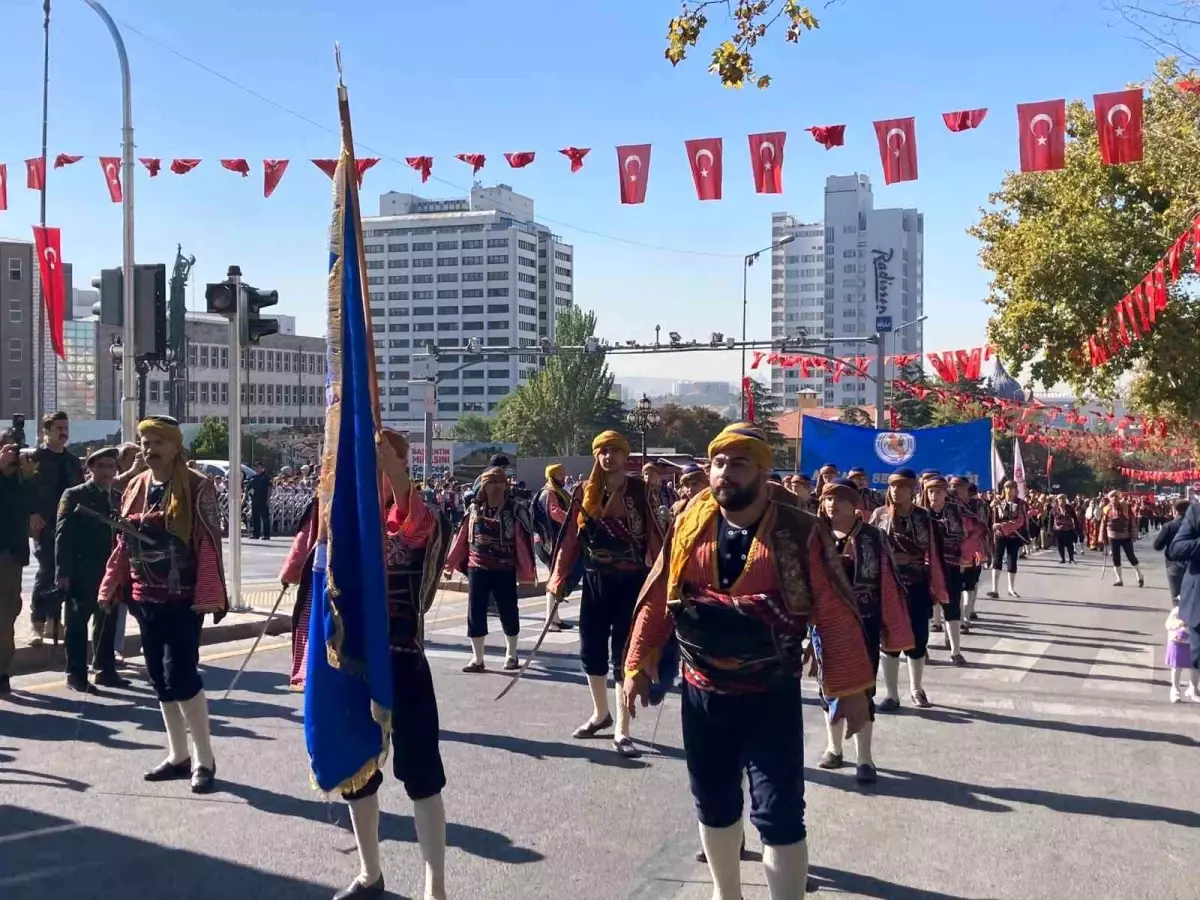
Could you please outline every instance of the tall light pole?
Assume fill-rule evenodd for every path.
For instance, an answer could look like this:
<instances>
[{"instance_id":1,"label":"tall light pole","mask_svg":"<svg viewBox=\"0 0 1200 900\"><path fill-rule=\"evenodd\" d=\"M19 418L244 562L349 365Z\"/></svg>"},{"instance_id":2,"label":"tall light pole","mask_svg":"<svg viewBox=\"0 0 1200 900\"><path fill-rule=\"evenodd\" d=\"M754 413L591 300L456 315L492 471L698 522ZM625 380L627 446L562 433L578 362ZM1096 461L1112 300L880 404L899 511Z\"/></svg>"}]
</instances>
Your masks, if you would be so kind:
<instances>
[{"instance_id":1,"label":"tall light pole","mask_svg":"<svg viewBox=\"0 0 1200 900\"><path fill-rule=\"evenodd\" d=\"M647 433L660 425L661 417L653 409L652 403L645 393L637 402L634 409L627 414L627 421L631 428L640 435L640 444L642 463L643 467L647 462Z\"/></svg>"},{"instance_id":2,"label":"tall light pole","mask_svg":"<svg viewBox=\"0 0 1200 900\"><path fill-rule=\"evenodd\" d=\"M877 332L874 336L877 352L876 387L876 407L875 424L876 430L881 431L885 430L885 416L886 358L886 332ZM900 325L893 329L891 333L894 334L925 321L929 317L922 315L916 319Z\"/></svg>"},{"instance_id":3,"label":"tall light pole","mask_svg":"<svg viewBox=\"0 0 1200 900\"><path fill-rule=\"evenodd\" d=\"M767 247L744 256L743 277L743 306L742 339L743 345L747 340L748 292L748 272L750 268L762 253L772 251L794 241L796 235L789 234ZM743 346L741 354L741 380L739 386L741 396L741 410L740 419L744 421L746 414L746 403L744 387L746 375L746 350Z\"/></svg>"}]
</instances>

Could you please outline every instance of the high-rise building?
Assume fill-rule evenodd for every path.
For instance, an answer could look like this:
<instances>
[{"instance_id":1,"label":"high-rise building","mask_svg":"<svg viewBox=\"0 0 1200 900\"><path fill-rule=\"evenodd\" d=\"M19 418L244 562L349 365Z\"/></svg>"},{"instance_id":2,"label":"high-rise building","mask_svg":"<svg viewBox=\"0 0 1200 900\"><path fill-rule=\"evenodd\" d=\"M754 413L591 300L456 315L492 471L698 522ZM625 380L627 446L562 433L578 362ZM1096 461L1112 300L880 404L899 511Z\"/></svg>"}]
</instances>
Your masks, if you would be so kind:
<instances>
[{"instance_id":1,"label":"high-rise building","mask_svg":"<svg viewBox=\"0 0 1200 900\"><path fill-rule=\"evenodd\" d=\"M42 411L52 411L57 408L58 362L51 348L48 329L41 329L38 318L42 300L40 276L33 242L0 238L0 420L9 420L13 414L22 414L31 418L34 411L39 369L44 360L45 376L42 381L43 393ZM68 263L63 263L65 295L69 299L73 294L72 266ZM38 332L43 332L43 345L39 353L37 342Z\"/></svg>"},{"instance_id":2,"label":"high-rise building","mask_svg":"<svg viewBox=\"0 0 1200 900\"><path fill-rule=\"evenodd\" d=\"M423 433L423 398L409 397L412 355L423 353L430 342L446 352L439 355L436 418L450 423L464 414L491 414L504 396L526 381L539 365L536 354L484 358L472 364L453 350L474 339L483 347L537 347L543 337L554 342L557 312L573 303L574 249L534 219L534 201L501 184L493 187L474 186L468 199L429 200L410 194L390 192L380 197L380 216L364 218L364 244L383 416L390 425Z\"/></svg>"},{"instance_id":3,"label":"high-rise building","mask_svg":"<svg viewBox=\"0 0 1200 900\"><path fill-rule=\"evenodd\" d=\"M772 338L793 337L803 328L809 339L817 339L816 347L834 357L876 356L874 343L819 345L820 339L865 336L884 330L886 354L923 353L923 325L917 324L892 334L889 330L913 321L923 315L923 214L914 209L875 209L869 178L861 174L826 178L823 222L805 223L786 213L772 214L772 241L791 234L796 239L772 252ZM806 379L800 369L772 366L772 392L781 398L784 408L798 408L800 391L814 391L826 407L864 405L875 401L870 379L843 376L836 384L831 372L812 369Z\"/></svg>"}]
</instances>

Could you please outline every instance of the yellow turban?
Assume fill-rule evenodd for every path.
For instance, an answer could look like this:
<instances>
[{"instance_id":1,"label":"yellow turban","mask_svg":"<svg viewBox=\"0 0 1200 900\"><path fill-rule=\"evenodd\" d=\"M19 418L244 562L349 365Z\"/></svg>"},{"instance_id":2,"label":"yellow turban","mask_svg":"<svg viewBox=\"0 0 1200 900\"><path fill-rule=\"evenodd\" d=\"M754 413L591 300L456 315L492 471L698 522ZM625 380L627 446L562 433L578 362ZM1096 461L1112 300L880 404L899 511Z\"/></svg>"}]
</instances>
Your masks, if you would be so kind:
<instances>
[{"instance_id":1,"label":"yellow turban","mask_svg":"<svg viewBox=\"0 0 1200 900\"><path fill-rule=\"evenodd\" d=\"M191 542L194 510L191 486L191 477L187 467L186 455L182 449L183 435L176 421L169 417L156 416L142 420L137 427L139 436L154 435L174 444L177 449L173 470L170 477L164 504L165 529L189 546Z\"/></svg>"},{"instance_id":2,"label":"yellow turban","mask_svg":"<svg viewBox=\"0 0 1200 900\"><path fill-rule=\"evenodd\" d=\"M557 477L565 477L566 473L565 467L561 464L552 464L545 467L545 476L547 480Z\"/></svg>"},{"instance_id":3,"label":"yellow turban","mask_svg":"<svg viewBox=\"0 0 1200 900\"><path fill-rule=\"evenodd\" d=\"M630 446L626 438L618 432L611 430L599 433L593 440L592 445L592 453L594 455L604 448L614 448L622 451L628 454L630 451Z\"/></svg>"},{"instance_id":4,"label":"yellow turban","mask_svg":"<svg viewBox=\"0 0 1200 900\"><path fill-rule=\"evenodd\" d=\"M773 457L772 451L763 432L752 424L743 422L729 425L709 443L708 454L710 459L721 453L745 456L761 469L772 469Z\"/></svg>"},{"instance_id":5,"label":"yellow turban","mask_svg":"<svg viewBox=\"0 0 1200 900\"><path fill-rule=\"evenodd\" d=\"M579 524L582 528L588 518L598 519L603 511L604 475L597 460L594 465L587 481L584 485L581 504L582 512L579 518ZM592 441L592 455L596 455L602 450L608 448L619 450L627 454L631 451L626 438L618 432L611 430L599 433Z\"/></svg>"}]
</instances>

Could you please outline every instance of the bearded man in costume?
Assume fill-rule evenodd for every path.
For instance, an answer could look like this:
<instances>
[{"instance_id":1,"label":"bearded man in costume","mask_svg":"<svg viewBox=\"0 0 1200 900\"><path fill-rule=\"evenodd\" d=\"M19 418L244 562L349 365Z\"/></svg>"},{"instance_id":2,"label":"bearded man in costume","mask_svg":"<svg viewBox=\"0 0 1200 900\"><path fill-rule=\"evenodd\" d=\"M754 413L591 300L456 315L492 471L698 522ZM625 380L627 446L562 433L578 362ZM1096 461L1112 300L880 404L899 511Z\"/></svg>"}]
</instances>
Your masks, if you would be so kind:
<instances>
[{"instance_id":1,"label":"bearded man in costume","mask_svg":"<svg viewBox=\"0 0 1200 900\"><path fill-rule=\"evenodd\" d=\"M608 707L607 674L611 665L614 677L617 713L613 739L614 748L625 758L638 758L642 754L629 737L629 714L621 699L622 659L632 621L634 606L650 566L661 550L663 535L644 482L626 475L629 445L625 438L613 430L598 434L591 444L595 461L588 480L575 489L547 589L557 598L562 598L577 560L583 558L585 567L579 621L581 656L593 704L592 715L572 735L578 739L592 738L615 723Z\"/></svg>"},{"instance_id":2,"label":"bearded man in costume","mask_svg":"<svg viewBox=\"0 0 1200 900\"><path fill-rule=\"evenodd\" d=\"M676 521L642 591L625 663L625 702L632 714L638 700L646 706L662 650L675 634L684 659L682 718L684 748L702 842L714 884L713 900L739 900L744 768L748 769L753 821L764 843L764 868L771 900L798 900L805 891L808 860L804 816L803 736L800 679L803 641L811 625L823 692L831 701L831 718L853 736L868 719L867 695L873 678L854 593L839 562L829 529L808 513L771 501L766 487L773 455L762 431L743 422L728 427L709 444L711 489L698 495Z\"/></svg>"},{"instance_id":3,"label":"bearded man in costume","mask_svg":"<svg viewBox=\"0 0 1200 900\"><path fill-rule=\"evenodd\" d=\"M142 537L119 532L99 590L98 601L110 616L127 589L132 597L131 612L140 627L145 665L159 702L168 741L168 758L143 775L150 782L190 778L192 793L213 792L216 766L211 743L207 700L198 668L201 631L206 613L218 623L228 610L216 492L211 480L187 467L179 424L168 416L153 416L138 425L142 455L149 469L131 478L121 499L122 516Z\"/></svg>"}]
</instances>

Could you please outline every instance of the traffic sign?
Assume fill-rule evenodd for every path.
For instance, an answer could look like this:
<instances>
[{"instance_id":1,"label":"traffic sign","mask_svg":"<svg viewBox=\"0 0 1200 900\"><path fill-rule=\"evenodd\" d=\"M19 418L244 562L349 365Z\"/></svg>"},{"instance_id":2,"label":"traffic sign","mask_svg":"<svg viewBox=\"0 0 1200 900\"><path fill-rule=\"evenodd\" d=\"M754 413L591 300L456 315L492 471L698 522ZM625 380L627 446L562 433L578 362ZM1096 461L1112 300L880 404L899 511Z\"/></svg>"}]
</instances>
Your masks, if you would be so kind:
<instances>
[{"instance_id":1,"label":"traffic sign","mask_svg":"<svg viewBox=\"0 0 1200 900\"><path fill-rule=\"evenodd\" d=\"M876 316L875 328L876 332L883 333L889 333L893 331L892 317L889 315Z\"/></svg>"}]
</instances>

